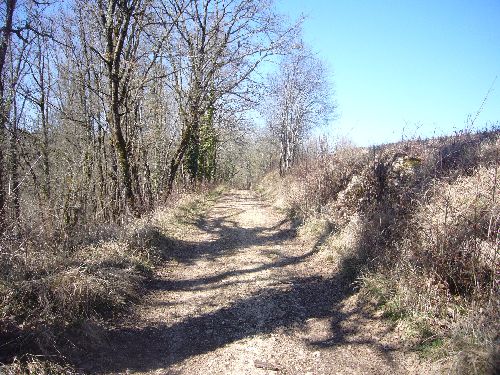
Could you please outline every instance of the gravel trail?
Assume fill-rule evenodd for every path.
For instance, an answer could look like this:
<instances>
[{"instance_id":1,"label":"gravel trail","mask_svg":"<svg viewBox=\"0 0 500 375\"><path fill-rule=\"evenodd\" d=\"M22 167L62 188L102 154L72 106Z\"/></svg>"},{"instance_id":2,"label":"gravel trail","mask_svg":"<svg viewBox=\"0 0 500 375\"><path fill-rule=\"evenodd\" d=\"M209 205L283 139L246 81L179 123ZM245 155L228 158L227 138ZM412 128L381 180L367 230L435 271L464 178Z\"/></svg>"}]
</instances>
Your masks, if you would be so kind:
<instances>
[{"instance_id":1,"label":"gravel trail","mask_svg":"<svg viewBox=\"0 0 500 375\"><path fill-rule=\"evenodd\" d=\"M252 192L232 190L222 195L206 215L198 220L184 233L186 245L157 272L156 278L149 285L149 294L129 319L110 328L106 334L106 348L89 354L88 371L97 373L172 374L409 374L432 373L431 369L422 367L412 354L407 354L399 344L397 333L386 323L356 303L357 298L340 272L330 269L318 252L322 239L301 238L290 222Z\"/></svg>"}]
</instances>

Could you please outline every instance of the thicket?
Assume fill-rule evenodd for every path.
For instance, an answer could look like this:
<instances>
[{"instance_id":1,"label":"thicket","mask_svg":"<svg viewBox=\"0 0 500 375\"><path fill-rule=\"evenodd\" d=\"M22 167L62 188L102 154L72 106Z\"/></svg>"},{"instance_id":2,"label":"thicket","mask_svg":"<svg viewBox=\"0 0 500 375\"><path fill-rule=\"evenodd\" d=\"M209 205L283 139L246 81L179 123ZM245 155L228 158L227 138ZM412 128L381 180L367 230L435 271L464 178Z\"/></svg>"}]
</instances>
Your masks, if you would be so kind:
<instances>
[{"instance_id":1,"label":"thicket","mask_svg":"<svg viewBox=\"0 0 500 375\"><path fill-rule=\"evenodd\" d=\"M414 348L423 353L446 358L448 368L457 373L483 373L498 370L498 355L500 324L499 271L500 195L498 189L500 153L500 132L496 129L475 134L464 132L451 137L409 141L372 148L340 147L333 152L323 151L305 158L282 179L278 179L277 174L269 174L259 186L264 193L274 196L277 204L293 215L306 221L312 217L320 217L329 221L333 230L323 248L332 254L338 271L343 271L366 298L382 308L387 317L403 325Z\"/></svg>"}]
</instances>

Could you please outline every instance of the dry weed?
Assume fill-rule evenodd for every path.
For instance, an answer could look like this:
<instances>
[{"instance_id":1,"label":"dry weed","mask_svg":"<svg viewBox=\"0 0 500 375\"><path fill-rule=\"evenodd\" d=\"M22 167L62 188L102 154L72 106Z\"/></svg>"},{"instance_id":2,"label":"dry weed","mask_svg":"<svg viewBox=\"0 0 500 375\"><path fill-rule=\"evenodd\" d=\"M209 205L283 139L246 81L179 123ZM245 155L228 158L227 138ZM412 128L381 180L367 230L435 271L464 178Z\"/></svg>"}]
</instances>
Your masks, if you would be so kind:
<instances>
[{"instance_id":1,"label":"dry weed","mask_svg":"<svg viewBox=\"0 0 500 375\"><path fill-rule=\"evenodd\" d=\"M77 375L78 373L76 370L66 365L61 365L44 358L45 357L27 356L26 358L20 359L16 358L12 364L8 365L0 365L0 374L5 375Z\"/></svg>"},{"instance_id":2,"label":"dry weed","mask_svg":"<svg viewBox=\"0 0 500 375\"><path fill-rule=\"evenodd\" d=\"M458 373L480 373L492 368L499 338L491 333L491 327L499 327L499 253L500 211L498 179L500 136L498 131L477 134L462 133L452 137L385 145L371 150L355 149L338 150L332 155L321 155L297 166L280 181L275 174L264 181L262 190L267 191L292 214L306 220L311 217L320 217L332 223L336 229L323 245L336 261L334 266L351 275L359 275L359 285L367 297L382 307L389 318L405 321L416 348L423 353L436 353L451 358L452 370ZM487 309L483 306L497 306Z\"/></svg>"},{"instance_id":3,"label":"dry weed","mask_svg":"<svg viewBox=\"0 0 500 375\"><path fill-rule=\"evenodd\" d=\"M452 293L470 295L484 292L492 287L495 269L499 267L498 248L500 221L500 196L497 185L497 166L488 168L482 167L473 176L462 176L452 183L438 182L432 190L431 198L423 202L414 217L413 225L416 233L415 241L411 241L411 250L415 261L439 277L442 282L446 283Z\"/></svg>"},{"instance_id":4,"label":"dry weed","mask_svg":"<svg viewBox=\"0 0 500 375\"><path fill-rule=\"evenodd\" d=\"M206 192L203 197L195 200L193 196L187 196L178 202L157 210L153 215L130 222L119 230L113 225L109 234L101 230L89 230L87 239L82 232L72 240L57 241L58 233L47 233L43 236L28 232L21 235L22 242L17 235L10 239L2 239L0 250L0 337L6 337L14 348L1 348L10 355L0 353L0 360L12 360L12 356L21 346L29 352L53 353L58 344L58 336L65 330L87 325L89 319L100 319L111 316L127 307L131 301L136 301L140 298L142 281L151 274L152 267L167 255L174 243L166 234L177 225L178 215L187 211L191 216L206 209L218 194ZM63 369L31 356L29 360L17 361L1 370L10 374L33 373L64 373Z\"/></svg>"}]
</instances>

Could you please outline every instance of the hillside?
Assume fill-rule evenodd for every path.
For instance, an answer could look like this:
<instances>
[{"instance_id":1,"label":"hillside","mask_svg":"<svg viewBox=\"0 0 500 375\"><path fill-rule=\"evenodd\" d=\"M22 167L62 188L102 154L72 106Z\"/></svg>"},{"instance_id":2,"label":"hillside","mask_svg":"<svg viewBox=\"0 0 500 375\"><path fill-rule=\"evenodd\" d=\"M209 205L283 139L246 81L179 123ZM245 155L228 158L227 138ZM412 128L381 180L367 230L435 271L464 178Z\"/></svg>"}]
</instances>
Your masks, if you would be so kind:
<instances>
[{"instance_id":1,"label":"hillside","mask_svg":"<svg viewBox=\"0 0 500 375\"><path fill-rule=\"evenodd\" d=\"M402 142L368 149L349 147L340 148L331 154L325 153L304 160L282 179L276 174L269 174L260 186L261 194L273 198L276 206L310 226L328 227L330 232L322 248L326 267L340 267L345 270L361 295L404 331L404 340L426 357L445 363L454 373L485 373L498 365L498 354L500 325L498 287L500 210L498 184L500 143L498 130L475 134L465 133L450 137Z\"/></svg>"}]
</instances>

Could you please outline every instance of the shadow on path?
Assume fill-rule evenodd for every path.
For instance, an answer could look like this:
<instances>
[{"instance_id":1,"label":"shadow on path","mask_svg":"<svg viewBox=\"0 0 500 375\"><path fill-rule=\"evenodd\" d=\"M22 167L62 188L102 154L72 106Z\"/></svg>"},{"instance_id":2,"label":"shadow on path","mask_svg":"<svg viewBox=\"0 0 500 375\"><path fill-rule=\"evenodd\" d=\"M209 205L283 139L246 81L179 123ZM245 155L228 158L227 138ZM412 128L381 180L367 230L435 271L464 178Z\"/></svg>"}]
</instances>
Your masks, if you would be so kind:
<instances>
[{"instance_id":1,"label":"shadow on path","mask_svg":"<svg viewBox=\"0 0 500 375\"><path fill-rule=\"evenodd\" d=\"M350 316L341 312L341 303L351 293L350 280L346 275L340 273L330 278L314 277L279 278L270 286L255 295L235 301L230 305L202 315L189 317L179 322L158 322L142 327L125 327L111 328L104 332L106 343L90 354L93 359L90 369L88 360L83 366L87 371L100 372L150 371L171 366L191 357L212 351L239 340L261 334L271 333L279 329L286 330L303 326L309 318L329 318L331 325L328 339L307 344L318 349L346 344L353 345L370 345L391 363L391 348L381 345L376 341L354 338L361 326L346 328L340 324ZM205 220L200 218L196 224L201 230L219 235L217 239L182 249L175 257L181 263L190 263L202 257L216 258L232 251L258 245L269 246L282 243L295 237L295 228L288 226L284 221L272 227L242 228L228 216ZM303 254L292 256L282 255L280 259L249 269L240 269L223 272L216 275L193 279L176 280L158 279L153 281L150 286L152 290L172 291L199 290L220 287L216 284L230 277L272 269L276 269L303 262L315 253L329 233L325 233L312 248L305 248ZM241 281L233 280L222 286L235 284Z\"/></svg>"},{"instance_id":2,"label":"shadow on path","mask_svg":"<svg viewBox=\"0 0 500 375\"><path fill-rule=\"evenodd\" d=\"M347 281L341 276L328 279L318 278L300 278L289 281L284 290L273 288L264 290L261 294L235 302L231 306L203 315L189 318L171 326L167 322L139 329L129 328L118 329L107 332L108 342L108 350L100 351L94 370L105 372L146 371L164 368L182 361L190 357L212 351L235 341L256 335L270 333L280 328L293 328L302 326L309 318L331 318L330 338L319 342L308 343L313 347L322 348L348 344L352 346L359 345L370 345L382 354L390 364L392 348L381 345L375 340L357 340L353 338L359 328L345 328L340 324L350 316L340 312L340 303L350 292L338 286L345 285Z\"/></svg>"},{"instance_id":3,"label":"shadow on path","mask_svg":"<svg viewBox=\"0 0 500 375\"><path fill-rule=\"evenodd\" d=\"M165 257L173 259L183 264L191 265L201 258L214 259L224 255L229 255L235 251L252 246L273 245L282 243L295 238L298 223L285 219L270 227L255 227L247 228L239 226L232 218L244 212L245 207L259 207L263 209L269 206L264 203L253 200L248 202L248 198L237 193L233 193L222 198L217 206L218 210L231 212L227 214L209 218L197 217L189 222L202 232L214 235L215 240L203 242L188 242L163 238L165 239L159 241L159 246L166 245ZM240 208L236 209L231 204L224 205L224 202L238 201ZM261 271L258 268L255 272Z\"/></svg>"}]
</instances>

